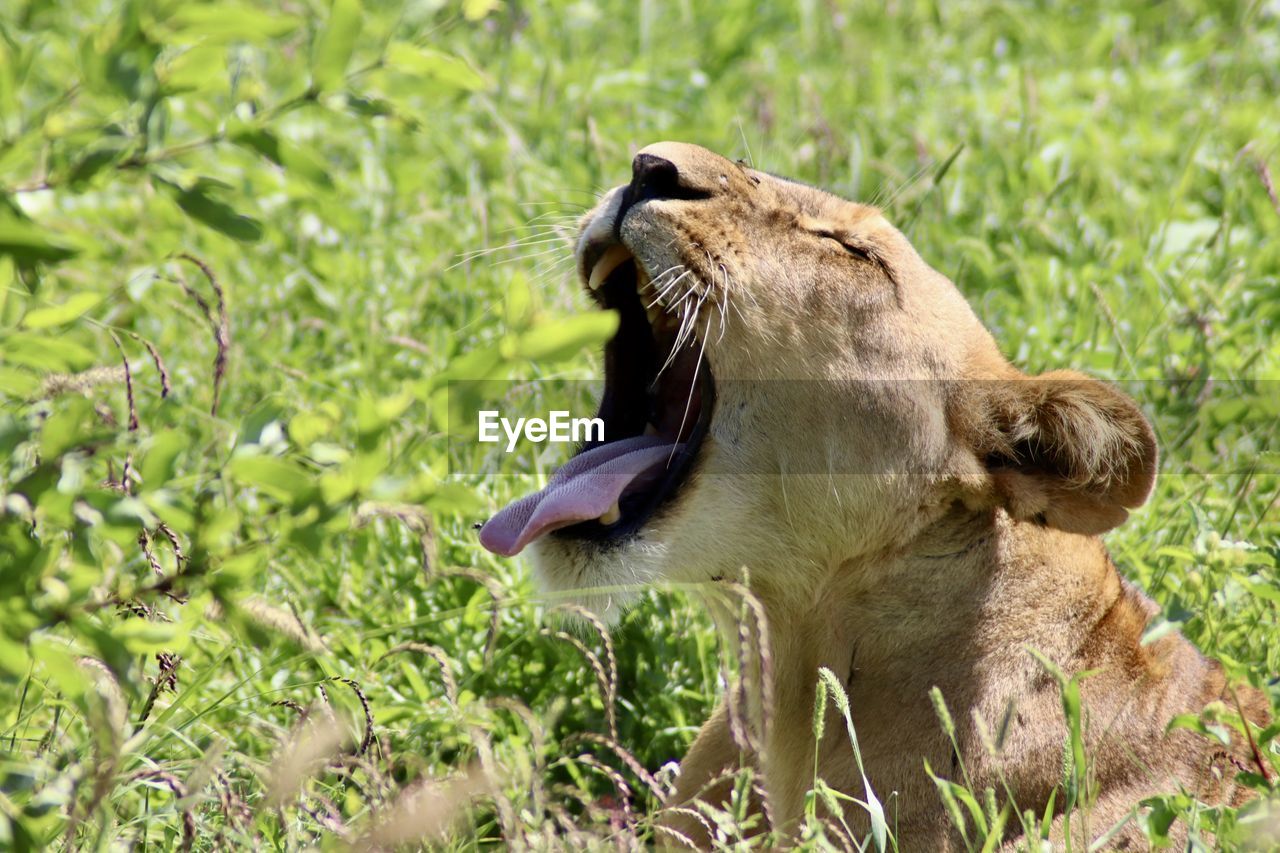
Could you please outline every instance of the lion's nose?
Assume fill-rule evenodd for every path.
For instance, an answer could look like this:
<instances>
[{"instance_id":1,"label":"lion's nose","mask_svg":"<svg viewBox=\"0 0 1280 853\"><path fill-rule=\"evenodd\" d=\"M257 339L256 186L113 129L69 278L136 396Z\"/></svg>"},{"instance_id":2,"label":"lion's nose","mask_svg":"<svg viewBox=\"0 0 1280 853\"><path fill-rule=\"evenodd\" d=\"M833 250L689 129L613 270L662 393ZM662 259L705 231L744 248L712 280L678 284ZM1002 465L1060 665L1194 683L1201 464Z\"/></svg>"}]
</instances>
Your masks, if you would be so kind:
<instances>
[{"instance_id":1,"label":"lion's nose","mask_svg":"<svg viewBox=\"0 0 1280 853\"><path fill-rule=\"evenodd\" d=\"M680 197L681 190L680 173L675 163L667 159L649 153L638 153L632 163L633 178L632 183L634 201Z\"/></svg>"},{"instance_id":2,"label":"lion's nose","mask_svg":"<svg viewBox=\"0 0 1280 853\"><path fill-rule=\"evenodd\" d=\"M615 234L620 233L622 222L632 208L647 201L710 199L729 185L729 174L732 170L732 163L698 146L680 142L660 142L648 146L635 155L632 164L632 180L622 194L613 224Z\"/></svg>"},{"instance_id":3,"label":"lion's nose","mask_svg":"<svg viewBox=\"0 0 1280 853\"><path fill-rule=\"evenodd\" d=\"M683 167L677 164L677 160L645 150L636 155L632 165L633 177L630 189L631 202L636 203L646 200L682 199L687 200L709 198L711 194L697 179L696 171L690 163Z\"/></svg>"}]
</instances>

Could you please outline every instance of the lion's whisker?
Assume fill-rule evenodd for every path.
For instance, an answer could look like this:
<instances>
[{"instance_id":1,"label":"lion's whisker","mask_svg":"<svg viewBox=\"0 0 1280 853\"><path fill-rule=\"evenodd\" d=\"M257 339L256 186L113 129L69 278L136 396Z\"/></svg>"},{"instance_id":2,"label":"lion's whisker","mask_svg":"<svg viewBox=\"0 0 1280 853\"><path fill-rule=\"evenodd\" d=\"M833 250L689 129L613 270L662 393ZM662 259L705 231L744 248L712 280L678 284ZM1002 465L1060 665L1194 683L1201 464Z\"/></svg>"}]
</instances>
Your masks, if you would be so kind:
<instances>
[{"instance_id":1,"label":"lion's whisker","mask_svg":"<svg viewBox=\"0 0 1280 853\"><path fill-rule=\"evenodd\" d=\"M490 265L495 267L515 263L520 263L533 260L539 258L543 258L561 251L561 247L553 247L541 251L497 260L490 262Z\"/></svg>"},{"instance_id":2,"label":"lion's whisker","mask_svg":"<svg viewBox=\"0 0 1280 853\"><path fill-rule=\"evenodd\" d=\"M675 288L678 283L686 277L692 274L693 270L686 270L684 272L662 287L661 291L657 292L653 301L646 307L651 308L656 305L665 300L668 294Z\"/></svg>"},{"instance_id":3,"label":"lion's whisker","mask_svg":"<svg viewBox=\"0 0 1280 853\"><path fill-rule=\"evenodd\" d=\"M680 315L681 324L666 360L655 375L655 379L659 376L671 365L686 342L690 334L696 331L696 319L702 304L700 297L695 308L687 311L686 301L694 294L690 289L672 308Z\"/></svg>"},{"instance_id":4,"label":"lion's whisker","mask_svg":"<svg viewBox=\"0 0 1280 853\"><path fill-rule=\"evenodd\" d=\"M500 245L482 249L472 250L464 254L464 260L473 260L480 257L502 251L551 243L570 243L568 239L562 235L550 236L539 235L532 239L515 240L506 242Z\"/></svg>"},{"instance_id":5,"label":"lion's whisker","mask_svg":"<svg viewBox=\"0 0 1280 853\"><path fill-rule=\"evenodd\" d=\"M693 396L697 392L699 372L705 353L707 335L704 335L698 357L696 361L693 375L689 389L689 393L679 429L676 434L677 440L683 433L692 404ZM674 455L678 442L672 444L672 450L667 463L669 466ZM702 303L700 301L699 309Z\"/></svg>"},{"instance_id":6,"label":"lion's whisker","mask_svg":"<svg viewBox=\"0 0 1280 853\"><path fill-rule=\"evenodd\" d=\"M550 247L549 251L562 251L570 246L569 241L563 237L553 237L529 241L515 241L484 249L474 250L459 257L457 261L446 268L446 272L474 261L499 252L520 250L525 248L554 243L561 244ZM519 254L505 260L519 260L538 256L541 252L533 255Z\"/></svg>"}]
</instances>

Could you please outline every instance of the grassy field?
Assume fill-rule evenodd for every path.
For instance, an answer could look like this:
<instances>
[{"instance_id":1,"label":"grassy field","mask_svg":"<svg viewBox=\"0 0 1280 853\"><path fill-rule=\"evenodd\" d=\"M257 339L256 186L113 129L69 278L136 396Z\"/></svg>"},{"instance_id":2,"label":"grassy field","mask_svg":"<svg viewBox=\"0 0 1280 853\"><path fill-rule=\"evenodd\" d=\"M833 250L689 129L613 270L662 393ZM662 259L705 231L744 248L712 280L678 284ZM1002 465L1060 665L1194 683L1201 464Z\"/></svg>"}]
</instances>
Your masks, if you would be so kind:
<instances>
[{"instance_id":1,"label":"grassy field","mask_svg":"<svg viewBox=\"0 0 1280 853\"><path fill-rule=\"evenodd\" d=\"M883 207L933 265L956 280L1011 357L1028 370L1072 367L1126 383L1156 422L1165 456L1156 495L1106 541L1119 565L1199 647L1280 701L1280 458L1280 200L1280 8L1273 2L1049 3L626 2L299 0L281 4L0 0L0 847L300 847L432 839L456 849L507 843L609 847L652 840L646 817L733 666L694 591L650 591L613 627L562 624L564 605L537 595L520 560L499 560L479 548L471 525L537 483L546 470L480 471L480 453L448 462L445 395L449 378L590 378L601 328L573 319L585 308L569 264L573 220L605 188L626 180L633 151L656 139L685 139ZM1173 790L1144 819L1157 842L1173 818L1228 840L1243 837L1231 811L1206 811ZM476 796L478 767L498 771L497 796ZM1188 723L1215 737L1232 709ZM1278 770L1274 728L1257 734ZM808 843L839 846L815 823ZM726 844L743 828L723 815Z\"/></svg>"}]
</instances>

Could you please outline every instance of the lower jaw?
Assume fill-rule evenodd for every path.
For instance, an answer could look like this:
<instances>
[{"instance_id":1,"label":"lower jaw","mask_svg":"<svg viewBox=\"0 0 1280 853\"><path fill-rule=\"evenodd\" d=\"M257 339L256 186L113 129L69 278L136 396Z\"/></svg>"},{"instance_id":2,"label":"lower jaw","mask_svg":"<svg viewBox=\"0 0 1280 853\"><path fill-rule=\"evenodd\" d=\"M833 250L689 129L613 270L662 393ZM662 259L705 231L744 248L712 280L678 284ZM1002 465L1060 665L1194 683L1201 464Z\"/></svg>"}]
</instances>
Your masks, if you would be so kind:
<instances>
[{"instance_id":1,"label":"lower jaw","mask_svg":"<svg viewBox=\"0 0 1280 853\"><path fill-rule=\"evenodd\" d=\"M631 539L604 550L590 542L543 538L531 544L530 553L534 579L539 591L554 598L549 604L572 604L585 607L600 616L612 619L634 603L647 588L663 579L651 561L655 555L645 553L645 548L635 549L624 547Z\"/></svg>"}]
</instances>

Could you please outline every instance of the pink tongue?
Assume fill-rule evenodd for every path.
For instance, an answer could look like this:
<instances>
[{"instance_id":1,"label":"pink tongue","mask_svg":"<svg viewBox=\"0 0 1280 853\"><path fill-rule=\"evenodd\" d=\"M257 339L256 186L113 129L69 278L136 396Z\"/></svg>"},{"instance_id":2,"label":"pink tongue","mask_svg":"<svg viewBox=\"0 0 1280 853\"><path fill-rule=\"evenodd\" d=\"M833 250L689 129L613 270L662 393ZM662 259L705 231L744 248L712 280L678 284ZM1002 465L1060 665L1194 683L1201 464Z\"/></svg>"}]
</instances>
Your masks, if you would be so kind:
<instances>
[{"instance_id":1,"label":"pink tongue","mask_svg":"<svg viewBox=\"0 0 1280 853\"><path fill-rule=\"evenodd\" d=\"M575 457L553 474L544 490L516 501L491 518L480 531L480 542L486 549L504 556L512 556L520 552L529 542L550 531L601 516L631 487L640 487L652 481L665 467L667 462L683 445L673 444L656 436L638 436L605 444Z\"/></svg>"}]
</instances>

